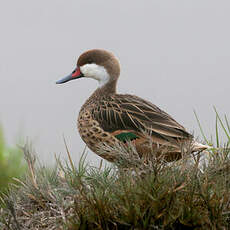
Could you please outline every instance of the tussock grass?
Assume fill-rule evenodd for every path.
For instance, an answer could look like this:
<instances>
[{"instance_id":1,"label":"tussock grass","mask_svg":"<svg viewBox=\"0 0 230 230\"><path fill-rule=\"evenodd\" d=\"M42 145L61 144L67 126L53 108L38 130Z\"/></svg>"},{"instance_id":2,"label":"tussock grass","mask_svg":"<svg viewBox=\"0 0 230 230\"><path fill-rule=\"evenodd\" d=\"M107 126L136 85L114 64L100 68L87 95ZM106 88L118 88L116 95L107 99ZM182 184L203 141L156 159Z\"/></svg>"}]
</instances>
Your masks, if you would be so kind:
<instances>
[{"instance_id":1,"label":"tussock grass","mask_svg":"<svg viewBox=\"0 0 230 230\"><path fill-rule=\"evenodd\" d=\"M230 229L230 153L229 140L223 147L218 140L208 152L199 153L195 155L185 153L181 160L170 163L154 158L154 151L152 156L144 159L139 159L134 147L130 144L129 148L125 150L118 146L114 146L114 151L120 154L115 163L109 166L101 164L98 168L86 164L86 155L84 152L77 167L73 165L70 154L67 147L69 162L62 162L57 157L55 167L50 170L37 163L31 147L26 145L23 149L29 171L25 178L17 181L20 185L14 185L9 189L9 193L2 198L3 208L0 209L0 229L76 229ZM220 125L221 129L225 128L228 135L230 134L227 118ZM108 150L106 146L102 150L102 154ZM216 122L220 124L219 117Z\"/></svg>"}]
</instances>

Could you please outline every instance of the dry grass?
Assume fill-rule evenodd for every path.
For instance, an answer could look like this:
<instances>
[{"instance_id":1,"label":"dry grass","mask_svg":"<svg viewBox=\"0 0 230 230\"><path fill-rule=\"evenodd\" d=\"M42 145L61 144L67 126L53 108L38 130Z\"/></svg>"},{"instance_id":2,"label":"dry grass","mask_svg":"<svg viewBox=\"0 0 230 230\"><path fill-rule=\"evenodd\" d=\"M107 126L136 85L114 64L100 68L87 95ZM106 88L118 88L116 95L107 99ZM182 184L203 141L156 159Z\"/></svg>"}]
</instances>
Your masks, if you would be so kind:
<instances>
[{"instance_id":1,"label":"dry grass","mask_svg":"<svg viewBox=\"0 0 230 230\"><path fill-rule=\"evenodd\" d=\"M28 172L24 179L18 181L17 185L12 185L7 194L3 195L0 201L0 229L6 230L49 229L67 229L71 230L78 229L169 229L230 229L230 126L225 116L225 126L216 111L216 148L210 149L204 153L193 155L185 152L181 160L170 163L164 162L163 158L157 158L153 150L151 155L140 159L131 143L126 149L120 146L109 147L105 145L101 150L102 155L112 150L117 156L116 161L112 166L94 167L86 164L84 152L77 167L73 163L69 152L67 148L69 162L63 163L56 158L56 166L51 169L41 166L36 160L30 146L26 145L23 149L28 168ZM227 138L227 144L221 148L218 125L219 123ZM186 149L190 149L189 142Z\"/></svg>"},{"instance_id":2,"label":"dry grass","mask_svg":"<svg viewBox=\"0 0 230 230\"><path fill-rule=\"evenodd\" d=\"M57 159L56 168L48 169L36 163L35 157L28 145L23 148L29 170L27 175L23 180L18 181L20 185L12 187L7 195L2 198L3 207L0 211L0 229L84 229L185 229L230 229L230 151L226 147L218 150L214 149L209 152L209 157L202 160L199 154L191 157L184 156L182 160L168 164L162 161L156 163L154 157L145 160L138 158L134 148L130 147L128 151L120 148L115 149L121 156L114 166L96 168L85 164L85 155L83 154L77 169L71 164L63 164Z\"/></svg>"}]
</instances>

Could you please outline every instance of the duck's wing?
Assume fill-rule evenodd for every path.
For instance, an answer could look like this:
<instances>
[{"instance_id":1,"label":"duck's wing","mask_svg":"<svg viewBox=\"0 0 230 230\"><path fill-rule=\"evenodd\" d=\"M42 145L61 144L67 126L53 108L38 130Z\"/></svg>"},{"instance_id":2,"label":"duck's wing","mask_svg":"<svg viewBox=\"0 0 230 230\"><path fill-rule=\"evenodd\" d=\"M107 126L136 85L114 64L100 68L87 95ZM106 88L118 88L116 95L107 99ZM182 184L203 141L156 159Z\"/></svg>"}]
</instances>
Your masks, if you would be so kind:
<instances>
[{"instance_id":1,"label":"duck's wing","mask_svg":"<svg viewBox=\"0 0 230 230\"><path fill-rule=\"evenodd\" d=\"M106 132L114 133L116 137L125 138L124 133L134 138L143 135L143 131L146 131L156 140L168 141L173 140L187 139L193 136L187 132L183 126L178 123L169 115L156 106L151 103L136 96L131 95L127 95L117 94L103 99L93 104L91 108L93 117ZM123 135L118 135L121 133Z\"/></svg>"}]
</instances>

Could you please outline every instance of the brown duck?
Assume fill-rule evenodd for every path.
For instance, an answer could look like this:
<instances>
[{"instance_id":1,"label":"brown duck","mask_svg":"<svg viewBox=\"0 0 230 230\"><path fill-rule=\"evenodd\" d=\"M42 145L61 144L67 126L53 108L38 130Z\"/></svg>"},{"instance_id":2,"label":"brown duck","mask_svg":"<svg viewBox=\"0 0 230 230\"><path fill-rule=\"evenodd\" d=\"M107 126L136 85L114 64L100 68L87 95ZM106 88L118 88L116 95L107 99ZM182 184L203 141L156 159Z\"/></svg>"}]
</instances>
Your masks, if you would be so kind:
<instances>
[{"instance_id":1,"label":"brown duck","mask_svg":"<svg viewBox=\"0 0 230 230\"><path fill-rule=\"evenodd\" d=\"M107 154L101 154L101 147L105 144L110 146L119 145L127 145L127 142L133 142L139 155L144 156L154 149L160 154L163 152L167 161L180 159L182 154L182 145L190 141L190 152L202 151L208 147L194 141L193 136L186 131L184 127L177 122L169 115L153 104L143 99L133 95L125 94L117 94L116 89L117 81L120 74L120 65L118 59L111 53L107 51L99 49L94 49L86 52L81 55L77 62L77 66L71 74L55 83L60 84L76 79L83 78L91 78L95 79L99 82L99 86L83 105L79 113L78 122L78 130L83 140L90 149L102 157L109 161L113 161L117 158L113 153ZM166 149L168 151L162 151ZM150 144L151 137L151 146Z\"/></svg>"}]
</instances>

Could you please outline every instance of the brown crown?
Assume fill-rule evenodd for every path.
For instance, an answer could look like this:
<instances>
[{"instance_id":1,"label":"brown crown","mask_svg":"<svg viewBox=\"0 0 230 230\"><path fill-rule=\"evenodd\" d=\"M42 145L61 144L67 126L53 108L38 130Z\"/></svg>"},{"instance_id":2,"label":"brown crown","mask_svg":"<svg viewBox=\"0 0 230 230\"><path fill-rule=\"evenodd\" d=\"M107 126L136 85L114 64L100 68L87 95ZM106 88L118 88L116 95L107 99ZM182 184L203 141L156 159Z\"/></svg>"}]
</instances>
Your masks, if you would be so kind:
<instances>
[{"instance_id":1,"label":"brown crown","mask_svg":"<svg viewBox=\"0 0 230 230\"><path fill-rule=\"evenodd\" d=\"M120 67L118 59L110 52L100 49L95 49L87 51L81 55L80 56L78 59L77 64L78 67L88 64L94 63L98 65L102 66L107 70L109 74L113 79L117 79L119 77L120 73Z\"/></svg>"}]
</instances>

